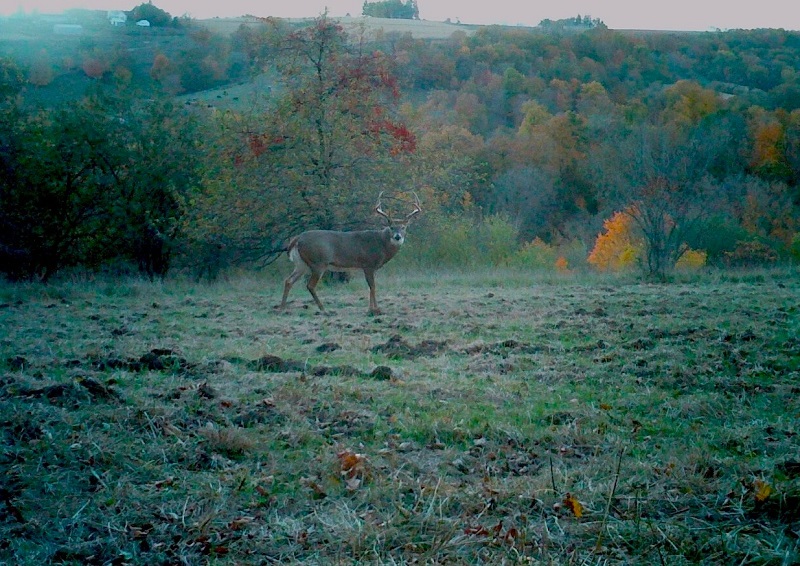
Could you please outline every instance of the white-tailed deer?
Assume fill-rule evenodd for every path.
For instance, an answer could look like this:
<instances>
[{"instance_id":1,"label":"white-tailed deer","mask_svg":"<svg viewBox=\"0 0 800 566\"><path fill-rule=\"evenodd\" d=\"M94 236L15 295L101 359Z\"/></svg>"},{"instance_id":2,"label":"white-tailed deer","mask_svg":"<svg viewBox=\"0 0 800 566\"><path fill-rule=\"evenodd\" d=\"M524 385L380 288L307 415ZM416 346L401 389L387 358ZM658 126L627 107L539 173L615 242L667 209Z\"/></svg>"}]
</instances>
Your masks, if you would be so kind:
<instances>
[{"instance_id":1,"label":"white-tailed deer","mask_svg":"<svg viewBox=\"0 0 800 566\"><path fill-rule=\"evenodd\" d=\"M282 301L278 308L285 308L289 292L298 279L304 275L309 274L307 288L319 309L325 310L315 290L320 279L326 271L340 271L363 270L369 289L369 313L380 314L376 299L375 286L375 272L395 256L405 239L406 229L412 217L422 211L419 199L414 192L414 210L401 220L392 218L381 209L381 193L374 211L387 220L388 226L381 230L346 231L316 230L307 231L295 237L289 242L288 249L289 258L295 265L294 271L285 279Z\"/></svg>"}]
</instances>

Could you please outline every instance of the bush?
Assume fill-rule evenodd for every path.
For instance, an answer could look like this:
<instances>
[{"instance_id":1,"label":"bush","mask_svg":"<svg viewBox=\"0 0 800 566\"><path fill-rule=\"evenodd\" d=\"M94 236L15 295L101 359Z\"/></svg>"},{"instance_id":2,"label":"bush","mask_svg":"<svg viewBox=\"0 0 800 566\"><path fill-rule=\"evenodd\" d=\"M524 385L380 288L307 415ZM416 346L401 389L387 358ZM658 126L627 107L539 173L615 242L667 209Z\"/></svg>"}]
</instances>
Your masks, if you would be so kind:
<instances>
[{"instance_id":1,"label":"bush","mask_svg":"<svg viewBox=\"0 0 800 566\"><path fill-rule=\"evenodd\" d=\"M469 267L477 265L480 253L476 236L476 228L472 219L459 215L426 216L420 223L412 226L409 244L402 253L403 258L418 265L434 267L442 266L453 267Z\"/></svg>"},{"instance_id":2,"label":"bush","mask_svg":"<svg viewBox=\"0 0 800 566\"><path fill-rule=\"evenodd\" d=\"M759 267L774 264L778 258L777 252L770 246L760 241L754 240L737 242L735 249L732 251L724 253L725 263L730 267Z\"/></svg>"},{"instance_id":3,"label":"bush","mask_svg":"<svg viewBox=\"0 0 800 566\"><path fill-rule=\"evenodd\" d=\"M792 239L789 245L788 252L791 259L796 263L800 263L800 233L796 233Z\"/></svg>"},{"instance_id":4,"label":"bush","mask_svg":"<svg viewBox=\"0 0 800 566\"><path fill-rule=\"evenodd\" d=\"M494 266L508 264L517 249L518 229L503 215L492 215L478 222L468 214L450 214L446 215L430 215L412 227L414 245L404 255L411 261L422 265L455 267Z\"/></svg>"},{"instance_id":5,"label":"bush","mask_svg":"<svg viewBox=\"0 0 800 566\"><path fill-rule=\"evenodd\" d=\"M557 251L551 246L539 238L536 238L532 241L527 243L519 250L514 255L511 259L510 265L521 268L543 271L550 271L554 270L557 259Z\"/></svg>"},{"instance_id":6,"label":"bush","mask_svg":"<svg viewBox=\"0 0 800 566\"><path fill-rule=\"evenodd\" d=\"M675 264L676 269L687 271L697 271L706 265L708 253L702 250L687 249Z\"/></svg>"},{"instance_id":7,"label":"bush","mask_svg":"<svg viewBox=\"0 0 800 566\"><path fill-rule=\"evenodd\" d=\"M707 251L707 262L711 264L727 263L727 254L734 252L738 242L747 240L751 237L746 230L731 219L721 216L717 216L708 219L688 238L686 243L693 249Z\"/></svg>"},{"instance_id":8,"label":"bush","mask_svg":"<svg viewBox=\"0 0 800 566\"><path fill-rule=\"evenodd\" d=\"M517 249L517 240L519 232L517 228L509 221L507 217L500 215L493 215L483 220L480 232L482 236L481 247L483 252L484 259L489 261L493 266L497 266L508 263L511 257Z\"/></svg>"}]
</instances>

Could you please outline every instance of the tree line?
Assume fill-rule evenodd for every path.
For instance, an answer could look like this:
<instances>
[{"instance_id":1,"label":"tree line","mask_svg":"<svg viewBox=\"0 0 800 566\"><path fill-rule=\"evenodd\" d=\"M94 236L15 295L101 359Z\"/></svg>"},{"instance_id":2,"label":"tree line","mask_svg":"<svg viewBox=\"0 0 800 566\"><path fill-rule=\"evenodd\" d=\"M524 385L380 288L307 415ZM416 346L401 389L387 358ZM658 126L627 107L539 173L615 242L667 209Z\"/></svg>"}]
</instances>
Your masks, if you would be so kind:
<instances>
[{"instance_id":1,"label":"tree line","mask_svg":"<svg viewBox=\"0 0 800 566\"><path fill-rule=\"evenodd\" d=\"M133 94L113 81L103 81L82 100L45 108L25 104L26 77L12 60L0 67L0 270L11 279L48 278L66 267L132 269L158 277L181 265L212 277L231 265L266 263L278 255L288 237L306 228L355 229L371 222L371 206L381 190L402 200L414 189L426 207L406 262L460 265L483 262L562 270L639 268L659 277L692 257L691 264L759 264L798 259L800 227L800 36L779 29L705 34L621 33L597 25L590 29L552 26L542 29L487 27L439 41L418 40L407 34L349 35L338 22L323 16L302 27L272 19L242 28L228 40L253 73L275 73L276 84L258 105L222 112L176 104L166 85Z\"/></svg>"}]
</instances>

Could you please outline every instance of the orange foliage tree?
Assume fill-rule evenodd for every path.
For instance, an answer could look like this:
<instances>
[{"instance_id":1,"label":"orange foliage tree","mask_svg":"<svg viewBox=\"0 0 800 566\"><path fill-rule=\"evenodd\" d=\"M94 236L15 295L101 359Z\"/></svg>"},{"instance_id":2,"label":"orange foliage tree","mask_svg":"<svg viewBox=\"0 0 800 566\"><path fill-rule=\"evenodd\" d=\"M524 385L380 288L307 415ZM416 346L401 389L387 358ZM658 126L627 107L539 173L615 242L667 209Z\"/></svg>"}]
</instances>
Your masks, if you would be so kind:
<instances>
[{"instance_id":1,"label":"orange foliage tree","mask_svg":"<svg viewBox=\"0 0 800 566\"><path fill-rule=\"evenodd\" d=\"M167 56L159 52L155 57L150 71L150 75L153 80L160 81L164 80L172 70L173 66Z\"/></svg>"},{"instance_id":2,"label":"orange foliage tree","mask_svg":"<svg viewBox=\"0 0 800 566\"><path fill-rule=\"evenodd\" d=\"M82 63L82 69L87 76L91 78L98 79L102 77L109 69L109 66L107 62L96 56L86 56Z\"/></svg>"},{"instance_id":3,"label":"orange foliage tree","mask_svg":"<svg viewBox=\"0 0 800 566\"><path fill-rule=\"evenodd\" d=\"M634 223L633 216L628 212L621 211L616 213L604 222L604 231L598 235L593 249L588 257L588 262L600 271L618 272L632 267L639 256L641 249L641 244L634 235Z\"/></svg>"}]
</instances>

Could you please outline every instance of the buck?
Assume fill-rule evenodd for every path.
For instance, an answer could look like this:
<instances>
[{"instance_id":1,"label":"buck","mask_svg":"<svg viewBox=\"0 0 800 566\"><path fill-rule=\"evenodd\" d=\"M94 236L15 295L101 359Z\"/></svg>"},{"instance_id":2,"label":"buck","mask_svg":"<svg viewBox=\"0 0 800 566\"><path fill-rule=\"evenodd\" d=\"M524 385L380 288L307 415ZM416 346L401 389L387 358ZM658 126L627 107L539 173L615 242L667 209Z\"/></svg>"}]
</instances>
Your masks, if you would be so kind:
<instances>
[{"instance_id":1,"label":"buck","mask_svg":"<svg viewBox=\"0 0 800 566\"><path fill-rule=\"evenodd\" d=\"M387 220L388 226L380 230L349 231L315 230L306 231L290 240L287 251L290 259L295 264L294 271L285 279L282 299L279 309L285 309L289 292L300 277L310 274L307 284L307 288L320 311L325 311L315 289L320 279L326 271L344 271L363 270L369 289L369 313L380 314L376 299L375 272L395 256L404 242L408 224L413 217L422 211L418 196L414 193L414 210L400 220L391 217L383 211L381 204L381 193L374 211Z\"/></svg>"}]
</instances>

